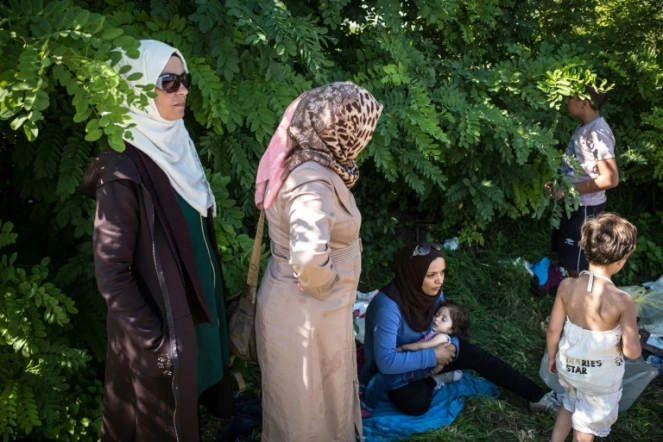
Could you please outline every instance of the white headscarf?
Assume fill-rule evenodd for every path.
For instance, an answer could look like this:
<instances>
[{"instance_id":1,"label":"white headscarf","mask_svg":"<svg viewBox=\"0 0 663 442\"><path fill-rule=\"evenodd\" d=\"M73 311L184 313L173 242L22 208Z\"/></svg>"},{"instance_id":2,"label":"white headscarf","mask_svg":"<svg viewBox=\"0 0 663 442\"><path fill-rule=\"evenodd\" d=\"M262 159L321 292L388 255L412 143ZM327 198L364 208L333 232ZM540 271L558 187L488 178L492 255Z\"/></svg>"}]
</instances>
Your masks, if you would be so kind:
<instances>
[{"instance_id":1,"label":"white headscarf","mask_svg":"<svg viewBox=\"0 0 663 442\"><path fill-rule=\"evenodd\" d=\"M129 114L136 126L128 130L133 134L133 140L125 138L125 140L150 157L165 173L174 189L181 197L203 216L207 216L207 209L211 206L216 217L216 204L197 152L182 119L170 121L161 117L154 100L150 98L144 110L131 107ZM141 40L140 55L137 59L132 59L124 55L115 68L118 73L121 67L127 65L131 66L131 71L121 76L139 93L143 91L137 85L155 84L172 55L180 56L186 72L187 67L183 56L178 50L164 43L153 40ZM144 75L137 81L126 80L127 76L138 71Z\"/></svg>"}]
</instances>

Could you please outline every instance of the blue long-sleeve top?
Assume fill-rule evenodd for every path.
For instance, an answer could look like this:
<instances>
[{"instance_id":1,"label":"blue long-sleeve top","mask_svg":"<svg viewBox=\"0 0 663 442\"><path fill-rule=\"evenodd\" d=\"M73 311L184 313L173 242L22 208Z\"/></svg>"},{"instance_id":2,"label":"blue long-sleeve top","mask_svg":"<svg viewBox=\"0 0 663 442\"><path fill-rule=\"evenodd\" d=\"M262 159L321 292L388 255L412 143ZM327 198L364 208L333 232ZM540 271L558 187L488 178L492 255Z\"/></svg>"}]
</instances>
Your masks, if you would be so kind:
<instances>
[{"instance_id":1,"label":"blue long-sleeve top","mask_svg":"<svg viewBox=\"0 0 663 442\"><path fill-rule=\"evenodd\" d=\"M405 320L397 304L384 293L380 291L371 301L367 309L365 320L364 353L366 362L375 359L379 371L384 374L399 374L417 370L431 368L437 365L435 352L433 348L417 351L411 351L397 352L397 347L421 340L430 330L419 332L412 329ZM459 349L459 338L451 336L451 341L456 347L458 357ZM436 308L442 303L444 297L441 292Z\"/></svg>"}]
</instances>

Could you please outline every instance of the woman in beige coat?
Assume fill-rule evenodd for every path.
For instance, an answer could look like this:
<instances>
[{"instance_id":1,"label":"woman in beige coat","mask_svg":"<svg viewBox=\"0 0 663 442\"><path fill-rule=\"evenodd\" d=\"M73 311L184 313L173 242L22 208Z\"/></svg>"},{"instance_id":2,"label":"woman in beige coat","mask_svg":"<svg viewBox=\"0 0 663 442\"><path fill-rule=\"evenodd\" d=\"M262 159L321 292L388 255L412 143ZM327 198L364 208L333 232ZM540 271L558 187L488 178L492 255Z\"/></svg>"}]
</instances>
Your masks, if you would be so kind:
<instances>
[{"instance_id":1,"label":"woman in beige coat","mask_svg":"<svg viewBox=\"0 0 663 442\"><path fill-rule=\"evenodd\" d=\"M256 200L258 207L266 208L272 256L258 292L256 327L259 360L262 372L263 410L262 440L272 442L355 441L355 432L361 433L361 420L357 388L356 354L352 326L352 309L361 270L360 214L350 190L360 176L354 159L370 140L383 107L366 90L348 82L331 84L302 94L288 109L261 163L258 174Z\"/></svg>"}]
</instances>

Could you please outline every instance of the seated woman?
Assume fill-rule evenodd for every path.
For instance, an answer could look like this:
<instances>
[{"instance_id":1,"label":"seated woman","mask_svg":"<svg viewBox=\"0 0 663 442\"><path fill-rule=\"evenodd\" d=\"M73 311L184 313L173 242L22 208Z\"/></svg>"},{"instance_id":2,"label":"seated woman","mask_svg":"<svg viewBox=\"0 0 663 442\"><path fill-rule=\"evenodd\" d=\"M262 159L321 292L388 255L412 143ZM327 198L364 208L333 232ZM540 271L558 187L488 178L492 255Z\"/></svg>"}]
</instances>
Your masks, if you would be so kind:
<instances>
[{"instance_id":1,"label":"seated woman","mask_svg":"<svg viewBox=\"0 0 663 442\"><path fill-rule=\"evenodd\" d=\"M379 372L374 358L362 371L360 389L362 417L370 417L377 404L386 397L388 391L405 385L410 382L432 376L437 385L436 389L448 383L460 380L464 373L459 370L437 374L433 372L442 370L443 366L437 366L433 369L429 368L403 374L386 374ZM430 348L434 348L441 344L451 342L451 335L465 339L469 339L469 315L462 307L452 302L444 301L440 305L433 319L432 330L422 340L404 345L397 348L398 351L418 351ZM458 338L454 341L458 345Z\"/></svg>"},{"instance_id":2,"label":"seated woman","mask_svg":"<svg viewBox=\"0 0 663 442\"><path fill-rule=\"evenodd\" d=\"M444 373L456 370L472 369L488 380L527 399L533 411L555 412L560 404L554 392L545 393L539 386L505 362L466 340L452 337L450 342L418 351L397 351L400 347L420 340L430 332L435 313L444 299L442 291L446 268L446 263L438 243L409 244L398 250L392 267L396 277L373 298L367 309L364 345L365 365L360 376L360 384L366 385L372 376L371 368L376 366L380 373L391 375L418 371L438 367L436 371ZM425 377L388 390L387 395L401 413L414 416L424 414L430 407L436 383L433 377Z\"/></svg>"}]
</instances>

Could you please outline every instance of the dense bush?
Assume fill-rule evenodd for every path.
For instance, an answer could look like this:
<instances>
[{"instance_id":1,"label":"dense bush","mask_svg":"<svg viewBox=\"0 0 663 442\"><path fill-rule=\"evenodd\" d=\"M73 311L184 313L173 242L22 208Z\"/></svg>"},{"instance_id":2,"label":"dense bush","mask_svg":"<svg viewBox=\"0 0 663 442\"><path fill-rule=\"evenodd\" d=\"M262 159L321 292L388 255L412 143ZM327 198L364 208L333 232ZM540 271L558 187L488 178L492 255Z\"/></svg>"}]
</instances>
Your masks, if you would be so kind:
<instances>
[{"instance_id":1,"label":"dense bush","mask_svg":"<svg viewBox=\"0 0 663 442\"><path fill-rule=\"evenodd\" d=\"M366 87L386 106L372 143L360 158L363 176L355 190L364 216L365 266L383 267L404 229L433 224L436 233L460 230L465 242L480 242L485 229L503 217L535 216L556 222L573 201L561 206L542 196L542 185L551 178L568 187L557 173L560 158L575 123L564 115L563 98L601 77L611 94L604 112L616 135L623 190L617 194L632 198L637 187L647 192L627 205L647 225L638 262L661 263L660 215L653 210L660 197L663 168L663 77L661 58L663 13L655 0L363 0L276 1L248 0L154 0L150 1L94 0L13 0L0 6L0 196L3 222L12 221L19 236L21 260L3 268L41 262L33 282L66 301L68 324L53 323L33 298L22 298L30 319L10 336L34 336L31 346L17 348L8 339L7 313L0 311L0 428L12 429L11 437L58 438L88 437L83 429L99 416L98 377L104 354L104 305L96 293L91 258L91 215L95 204L74 192L90 159L106 146L121 149L125 100L140 103L146 95L132 96L108 64L117 60L116 46L135 53L138 38L157 38L181 49L194 79L186 122L204 161L221 210L216 222L229 293L243 286L256 216L251 190L258 161L284 108L299 92L331 81L351 80ZM35 374L32 383L22 382L26 366L59 344L74 351L78 365L58 368L66 371L70 390L59 390L49 377L60 378L51 365ZM5 309L18 289L4 278L0 301ZM52 401L59 394L78 395L81 407L73 412L66 401ZM633 279L652 272L653 263L649 269L631 268ZM38 318L49 331L37 344ZM17 410L32 410L14 419ZM50 274L43 257L50 256Z\"/></svg>"},{"instance_id":2,"label":"dense bush","mask_svg":"<svg viewBox=\"0 0 663 442\"><path fill-rule=\"evenodd\" d=\"M47 282L49 258L44 258L39 264L27 269L16 265L18 255L15 251L10 256L3 254L0 259L0 292L3 298L0 307L0 429L5 441L15 440L17 436L29 435L33 432L50 439L84 440L97 436L100 425L99 416L102 385L88 364L92 359L87 350L72 346L85 344L75 336L81 331L72 328L71 317L78 312L73 301L52 283ZM12 232L13 224L0 222L0 249L15 242L17 235Z\"/></svg>"}]
</instances>

